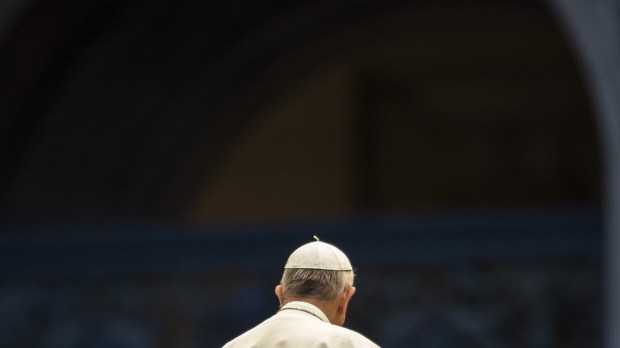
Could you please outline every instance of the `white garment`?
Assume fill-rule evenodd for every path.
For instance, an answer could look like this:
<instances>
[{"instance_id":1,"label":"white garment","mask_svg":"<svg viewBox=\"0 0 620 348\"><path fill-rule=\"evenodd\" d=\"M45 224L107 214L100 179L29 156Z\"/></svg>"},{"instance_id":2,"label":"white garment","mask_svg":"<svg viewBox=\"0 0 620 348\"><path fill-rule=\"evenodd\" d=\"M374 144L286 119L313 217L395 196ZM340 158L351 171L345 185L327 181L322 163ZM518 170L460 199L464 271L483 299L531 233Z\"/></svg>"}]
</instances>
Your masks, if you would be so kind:
<instances>
[{"instance_id":1,"label":"white garment","mask_svg":"<svg viewBox=\"0 0 620 348\"><path fill-rule=\"evenodd\" d=\"M275 315L226 344L223 348L287 348L291 347L298 348L378 348L380 347L361 334L343 327L331 324L323 312L315 306L307 302L293 301L285 305Z\"/></svg>"}]
</instances>

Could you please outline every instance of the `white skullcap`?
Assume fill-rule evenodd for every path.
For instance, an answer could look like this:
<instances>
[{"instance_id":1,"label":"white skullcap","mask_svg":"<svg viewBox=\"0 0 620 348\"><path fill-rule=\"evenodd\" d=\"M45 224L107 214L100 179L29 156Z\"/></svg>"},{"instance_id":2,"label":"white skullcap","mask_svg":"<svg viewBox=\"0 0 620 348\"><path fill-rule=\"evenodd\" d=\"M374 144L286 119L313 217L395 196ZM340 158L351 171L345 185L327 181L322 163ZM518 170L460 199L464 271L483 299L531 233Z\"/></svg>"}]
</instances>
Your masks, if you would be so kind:
<instances>
[{"instance_id":1,"label":"white skullcap","mask_svg":"<svg viewBox=\"0 0 620 348\"><path fill-rule=\"evenodd\" d=\"M287 269L297 269L301 268L306 269L316 269L329 270L348 271L353 269L346 255L341 250L330 244L319 241L315 235L314 237L316 241L305 244L294 251L290 256L284 268Z\"/></svg>"}]
</instances>

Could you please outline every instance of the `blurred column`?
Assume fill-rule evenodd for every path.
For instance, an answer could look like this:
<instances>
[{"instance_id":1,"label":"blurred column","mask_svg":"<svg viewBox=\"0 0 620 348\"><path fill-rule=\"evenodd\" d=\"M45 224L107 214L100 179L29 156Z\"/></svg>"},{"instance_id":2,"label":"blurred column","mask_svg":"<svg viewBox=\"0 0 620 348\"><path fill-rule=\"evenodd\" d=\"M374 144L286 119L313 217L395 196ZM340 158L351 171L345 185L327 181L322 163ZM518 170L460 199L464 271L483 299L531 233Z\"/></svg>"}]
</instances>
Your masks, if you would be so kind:
<instances>
[{"instance_id":1,"label":"blurred column","mask_svg":"<svg viewBox=\"0 0 620 348\"><path fill-rule=\"evenodd\" d=\"M606 233L605 248L605 291L604 310L605 318L604 339L606 348L615 348L620 347L620 278L620 0L548 0L562 22L582 64L585 82L588 86L595 111L598 117L600 140L603 160L605 204L604 208Z\"/></svg>"}]
</instances>

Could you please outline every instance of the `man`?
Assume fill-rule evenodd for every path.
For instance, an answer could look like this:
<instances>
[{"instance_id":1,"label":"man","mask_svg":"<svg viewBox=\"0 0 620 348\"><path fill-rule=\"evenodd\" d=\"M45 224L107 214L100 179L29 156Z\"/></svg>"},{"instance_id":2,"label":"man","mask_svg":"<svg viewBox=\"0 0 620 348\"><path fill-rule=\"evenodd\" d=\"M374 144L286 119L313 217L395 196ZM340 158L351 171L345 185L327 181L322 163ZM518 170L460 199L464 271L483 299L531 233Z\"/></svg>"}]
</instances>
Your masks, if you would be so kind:
<instances>
[{"instance_id":1,"label":"man","mask_svg":"<svg viewBox=\"0 0 620 348\"><path fill-rule=\"evenodd\" d=\"M358 347L367 348L380 348L376 344L357 332L341 327L344 323L348 304L356 289L353 286L354 274L352 266L344 253L332 245L322 242L315 236L316 241L301 246L290 255L286 264L280 285L276 285L275 292L280 304L280 310L270 318L226 344L223 348L267 348L271 347L286 348L290 347L301 348L319 347L330 348Z\"/></svg>"}]
</instances>

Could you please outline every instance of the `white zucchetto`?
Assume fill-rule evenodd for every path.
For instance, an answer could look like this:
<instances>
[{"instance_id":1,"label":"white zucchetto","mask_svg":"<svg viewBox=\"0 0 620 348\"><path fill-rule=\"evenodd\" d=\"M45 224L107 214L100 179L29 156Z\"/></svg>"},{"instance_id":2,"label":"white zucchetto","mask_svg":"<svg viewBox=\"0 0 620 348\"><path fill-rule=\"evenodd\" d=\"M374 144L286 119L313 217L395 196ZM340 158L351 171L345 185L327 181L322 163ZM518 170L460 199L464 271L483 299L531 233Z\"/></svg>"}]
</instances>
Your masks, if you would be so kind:
<instances>
[{"instance_id":1,"label":"white zucchetto","mask_svg":"<svg viewBox=\"0 0 620 348\"><path fill-rule=\"evenodd\" d=\"M316 241L305 244L294 251L290 256L284 268L287 269L297 269L301 268L306 269L317 269L328 270L349 271L353 269L346 255L341 250L330 244L319 241L317 237L315 236Z\"/></svg>"}]
</instances>

